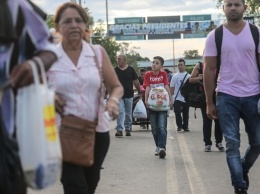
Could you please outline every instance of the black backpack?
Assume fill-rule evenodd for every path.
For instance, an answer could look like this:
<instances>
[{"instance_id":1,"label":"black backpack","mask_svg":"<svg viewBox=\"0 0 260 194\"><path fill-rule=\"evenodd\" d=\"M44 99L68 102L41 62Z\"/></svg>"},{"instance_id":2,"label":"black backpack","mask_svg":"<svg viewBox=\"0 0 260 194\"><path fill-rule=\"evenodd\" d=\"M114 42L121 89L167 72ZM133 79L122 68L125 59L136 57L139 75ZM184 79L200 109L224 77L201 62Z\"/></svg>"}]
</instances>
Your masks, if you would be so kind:
<instances>
[{"instance_id":1,"label":"black backpack","mask_svg":"<svg viewBox=\"0 0 260 194\"><path fill-rule=\"evenodd\" d=\"M221 63L221 51L223 35L223 25L221 25L215 29L215 41L217 49L217 62L216 77L215 77L217 81ZM254 25L250 23L249 24L251 32L255 45L255 52L257 64L260 73L260 68L258 58L258 53L259 37L259 33L258 28Z\"/></svg>"},{"instance_id":2,"label":"black backpack","mask_svg":"<svg viewBox=\"0 0 260 194\"><path fill-rule=\"evenodd\" d=\"M187 103L188 103L190 107L199 108L205 106L205 95L204 91L203 82L202 81L198 81L200 82L194 84L189 82L189 79L187 79L187 80L183 85L180 90L181 94L184 98ZM202 63L200 63L200 67L199 74L202 74Z\"/></svg>"}]
</instances>

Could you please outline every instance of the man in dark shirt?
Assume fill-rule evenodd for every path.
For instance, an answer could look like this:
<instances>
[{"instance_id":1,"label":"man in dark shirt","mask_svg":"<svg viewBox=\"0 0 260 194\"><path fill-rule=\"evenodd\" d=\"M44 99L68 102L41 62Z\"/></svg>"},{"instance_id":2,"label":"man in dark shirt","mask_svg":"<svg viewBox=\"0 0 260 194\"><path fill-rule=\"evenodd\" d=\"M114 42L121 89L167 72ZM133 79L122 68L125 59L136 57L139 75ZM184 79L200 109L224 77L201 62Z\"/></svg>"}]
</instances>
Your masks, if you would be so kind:
<instances>
[{"instance_id":1,"label":"man in dark shirt","mask_svg":"<svg viewBox=\"0 0 260 194\"><path fill-rule=\"evenodd\" d=\"M139 94L139 97L142 98L142 93L140 89L140 84L138 80L138 77L134 68L126 63L126 57L124 54L120 54L117 58L117 60L118 66L114 67L119 80L121 83L124 89L124 94L119 104L119 112L120 110L117 120L117 124L116 129L117 131L115 135L117 137L123 136L123 131L125 128L126 134L126 136L131 136L130 132L132 128L132 112L133 98L134 96L133 83Z\"/></svg>"}]
</instances>

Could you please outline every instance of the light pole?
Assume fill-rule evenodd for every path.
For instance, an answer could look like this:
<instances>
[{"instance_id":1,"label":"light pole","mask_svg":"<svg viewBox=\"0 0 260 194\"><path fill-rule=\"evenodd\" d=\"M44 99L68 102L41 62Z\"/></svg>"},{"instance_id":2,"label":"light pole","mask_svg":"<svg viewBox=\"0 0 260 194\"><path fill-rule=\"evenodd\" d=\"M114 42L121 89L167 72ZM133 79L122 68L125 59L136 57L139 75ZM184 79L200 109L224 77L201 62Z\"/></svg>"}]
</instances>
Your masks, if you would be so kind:
<instances>
[{"instance_id":1,"label":"light pole","mask_svg":"<svg viewBox=\"0 0 260 194\"><path fill-rule=\"evenodd\" d=\"M107 30L107 37L108 35L108 0L106 0L106 16Z\"/></svg>"},{"instance_id":2,"label":"light pole","mask_svg":"<svg viewBox=\"0 0 260 194\"><path fill-rule=\"evenodd\" d=\"M79 0L79 4L81 7L81 0Z\"/></svg>"}]
</instances>

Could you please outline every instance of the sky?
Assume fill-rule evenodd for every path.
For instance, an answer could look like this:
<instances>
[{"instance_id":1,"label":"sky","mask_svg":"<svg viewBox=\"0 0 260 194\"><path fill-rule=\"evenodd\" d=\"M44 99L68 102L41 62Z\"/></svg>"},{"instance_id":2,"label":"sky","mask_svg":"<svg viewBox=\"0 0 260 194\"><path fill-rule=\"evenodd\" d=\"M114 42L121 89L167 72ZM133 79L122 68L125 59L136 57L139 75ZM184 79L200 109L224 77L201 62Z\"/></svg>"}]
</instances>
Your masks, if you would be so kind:
<instances>
[{"instance_id":1,"label":"sky","mask_svg":"<svg viewBox=\"0 0 260 194\"><path fill-rule=\"evenodd\" d=\"M222 12L221 8L216 8L217 0L128 0L124 1L120 0L107 0L108 10L108 24L114 24L114 18L135 17L164 16L173 16L194 15L211 14L213 20L218 20L218 16ZM175 58L182 57L185 50L198 50L200 55L202 55L205 42L205 38L195 38L191 39L178 39L144 40L128 41L130 44L130 48L139 47L136 51L143 57L148 57L151 61L154 56L161 55L165 60L172 59L174 55ZM94 23L101 19L106 23L106 0L81 0L81 6L89 8L90 14L94 19ZM54 14L57 7L61 4L68 1L64 0L31 0L44 10L48 14ZM123 41L118 41L119 43ZM77 0L78 4L79 0Z\"/></svg>"}]
</instances>

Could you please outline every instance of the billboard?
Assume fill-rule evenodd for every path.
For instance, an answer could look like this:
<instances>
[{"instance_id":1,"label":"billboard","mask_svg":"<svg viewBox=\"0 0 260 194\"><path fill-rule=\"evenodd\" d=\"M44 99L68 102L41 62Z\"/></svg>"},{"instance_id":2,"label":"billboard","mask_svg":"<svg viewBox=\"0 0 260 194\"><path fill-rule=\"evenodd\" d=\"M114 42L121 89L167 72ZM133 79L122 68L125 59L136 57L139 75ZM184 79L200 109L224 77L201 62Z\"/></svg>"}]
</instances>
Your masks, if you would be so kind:
<instances>
[{"instance_id":1,"label":"billboard","mask_svg":"<svg viewBox=\"0 0 260 194\"><path fill-rule=\"evenodd\" d=\"M115 18L114 20L116 25L117 24L141 24L145 22L145 17L129 17L125 18ZM115 38L116 41L120 41L137 40L145 40L145 35L136 35L132 36L126 35L116 35Z\"/></svg>"},{"instance_id":2,"label":"billboard","mask_svg":"<svg viewBox=\"0 0 260 194\"><path fill-rule=\"evenodd\" d=\"M172 40L173 34L179 35L182 34L188 34L207 33L209 32L217 26L215 22L213 21L200 21L198 22L178 22L158 23L154 23L132 24L115 24L109 25L109 35L112 36L119 36L117 35L125 36L129 36L146 35L150 36L151 35L162 35L160 36L169 35Z\"/></svg>"},{"instance_id":3,"label":"billboard","mask_svg":"<svg viewBox=\"0 0 260 194\"><path fill-rule=\"evenodd\" d=\"M200 21L211 20L211 15L209 14L205 15L184 15L182 21Z\"/></svg>"},{"instance_id":4,"label":"billboard","mask_svg":"<svg viewBox=\"0 0 260 194\"><path fill-rule=\"evenodd\" d=\"M188 26L190 26L191 32L192 33L187 33L183 34L183 38L203 38L207 37L208 33L214 29L219 25L219 21L200 21L198 22L187 22Z\"/></svg>"},{"instance_id":5,"label":"billboard","mask_svg":"<svg viewBox=\"0 0 260 194\"><path fill-rule=\"evenodd\" d=\"M169 23L180 22L180 16L154 16L152 17L147 17L147 22L150 23ZM163 33L163 31L159 32L161 33L152 33L148 34L148 40L163 39L180 39L181 37L181 35L180 34L172 33L171 34L167 33Z\"/></svg>"}]
</instances>

